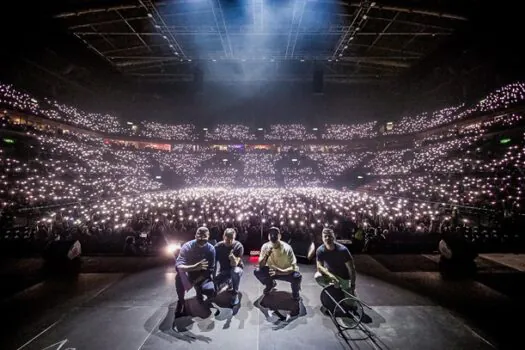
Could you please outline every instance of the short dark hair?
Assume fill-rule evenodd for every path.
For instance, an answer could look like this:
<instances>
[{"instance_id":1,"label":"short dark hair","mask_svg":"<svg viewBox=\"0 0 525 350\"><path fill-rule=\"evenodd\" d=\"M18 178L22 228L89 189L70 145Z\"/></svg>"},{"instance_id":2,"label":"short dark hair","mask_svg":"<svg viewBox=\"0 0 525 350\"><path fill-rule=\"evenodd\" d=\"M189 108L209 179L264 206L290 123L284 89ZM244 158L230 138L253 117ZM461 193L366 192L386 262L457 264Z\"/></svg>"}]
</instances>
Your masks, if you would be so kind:
<instances>
[{"instance_id":1,"label":"short dark hair","mask_svg":"<svg viewBox=\"0 0 525 350\"><path fill-rule=\"evenodd\" d=\"M199 227L196 232L196 235L202 235L208 233L209 235L209 231L207 227L203 226L201 227Z\"/></svg>"},{"instance_id":2,"label":"short dark hair","mask_svg":"<svg viewBox=\"0 0 525 350\"><path fill-rule=\"evenodd\" d=\"M269 230L269 234L272 235L276 235L280 234L280 229L277 227L271 227Z\"/></svg>"},{"instance_id":3,"label":"short dark hair","mask_svg":"<svg viewBox=\"0 0 525 350\"><path fill-rule=\"evenodd\" d=\"M323 228L322 232L323 236L325 234L330 234L335 236L334 230L333 229L329 227L324 227L326 228Z\"/></svg>"},{"instance_id":4,"label":"short dark hair","mask_svg":"<svg viewBox=\"0 0 525 350\"><path fill-rule=\"evenodd\" d=\"M231 235L234 239L236 235L236 230L232 228L228 228L224 231L223 235Z\"/></svg>"}]
</instances>

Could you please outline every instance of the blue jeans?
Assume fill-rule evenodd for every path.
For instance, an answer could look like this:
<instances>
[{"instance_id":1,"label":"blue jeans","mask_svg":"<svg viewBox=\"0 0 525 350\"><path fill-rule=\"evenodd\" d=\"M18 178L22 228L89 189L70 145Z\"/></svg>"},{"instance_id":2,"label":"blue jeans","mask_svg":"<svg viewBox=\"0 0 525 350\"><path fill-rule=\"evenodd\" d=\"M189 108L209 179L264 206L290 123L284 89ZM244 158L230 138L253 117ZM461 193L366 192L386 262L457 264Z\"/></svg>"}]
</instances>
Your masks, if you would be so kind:
<instances>
[{"instance_id":1,"label":"blue jeans","mask_svg":"<svg viewBox=\"0 0 525 350\"><path fill-rule=\"evenodd\" d=\"M216 291L215 290L215 286L211 278L212 277L207 277L203 280L195 284L193 282L196 278L196 274L188 274L189 279L196 291L197 296L199 299L202 295L206 295L209 298L215 296ZM177 295L179 301L184 301L185 293L186 292L181 279L180 274L185 272L177 272L175 282L176 289Z\"/></svg>"},{"instance_id":2,"label":"blue jeans","mask_svg":"<svg viewBox=\"0 0 525 350\"><path fill-rule=\"evenodd\" d=\"M228 269L221 269L219 273L215 277L215 284L218 288L222 283L228 282L231 280L234 293L238 293L239 289L240 280L243 273L243 268L236 266L238 267L232 267Z\"/></svg>"},{"instance_id":3,"label":"blue jeans","mask_svg":"<svg viewBox=\"0 0 525 350\"><path fill-rule=\"evenodd\" d=\"M266 265L265 267L255 269L254 274L257 279L268 288L271 288L274 280L279 280L286 281L291 283L292 293L292 297L295 299L299 298L299 292L301 284L302 279L302 275L297 271L295 271L289 274L283 275L279 275L269 276L269 269Z\"/></svg>"}]
</instances>

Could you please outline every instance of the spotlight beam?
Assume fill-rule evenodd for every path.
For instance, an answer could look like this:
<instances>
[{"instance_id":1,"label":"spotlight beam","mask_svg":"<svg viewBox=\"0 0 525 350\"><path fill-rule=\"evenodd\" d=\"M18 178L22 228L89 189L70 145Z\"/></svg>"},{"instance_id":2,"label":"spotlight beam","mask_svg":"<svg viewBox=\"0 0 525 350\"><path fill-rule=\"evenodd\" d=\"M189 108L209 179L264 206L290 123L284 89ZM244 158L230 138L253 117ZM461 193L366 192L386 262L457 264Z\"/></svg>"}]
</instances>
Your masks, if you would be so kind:
<instances>
[{"instance_id":1,"label":"spotlight beam","mask_svg":"<svg viewBox=\"0 0 525 350\"><path fill-rule=\"evenodd\" d=\"M307 0L297 0L294 2L292 22L290 26L290 30L288 36L287 46L286 50L285 59L293 58L299 32L304 12L306 6Z\"/></svg>"},{"instance_id":2,"label":"spotlight beam","mask_svg":"<svg viewBox=\"0 0 525 350\"><path fill-rule=\"evenodd\" d=\"M220 1L221 0L209 0L212 11L217 29L226 58L232 59L234 55L233 52L230 38L226 24L226 22Z\"/></svg>"},{"instance_id":3,"label":"spotlight beam","mask_svg":"<svg viewBox=\"0 0 525 350\"><path fill-rule=\"evenodd\" d=\"M252 3L253 9L254 22L255 30L257 31L264 32L264 0L253 0L253 5Z\"/></svg>"}]
</instances>

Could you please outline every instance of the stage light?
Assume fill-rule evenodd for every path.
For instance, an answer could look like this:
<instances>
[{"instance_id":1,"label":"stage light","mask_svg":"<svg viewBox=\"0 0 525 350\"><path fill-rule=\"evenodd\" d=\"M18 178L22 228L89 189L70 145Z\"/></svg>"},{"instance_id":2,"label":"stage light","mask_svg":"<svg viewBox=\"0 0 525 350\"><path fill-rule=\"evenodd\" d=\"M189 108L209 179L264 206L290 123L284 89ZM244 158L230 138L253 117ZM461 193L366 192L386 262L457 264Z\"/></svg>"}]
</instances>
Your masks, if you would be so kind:
<instances>
[{"instance_id":1,"label":"stage light","mask_svg":"<svg viewBox=\"0 0 525 350\"><path fill-rule=\"evenodd\" d=\"M171 243L166 246L166 252L171 255L175 254L181 248L181 244L179 243Z\"/></svg>"}]
</instances>

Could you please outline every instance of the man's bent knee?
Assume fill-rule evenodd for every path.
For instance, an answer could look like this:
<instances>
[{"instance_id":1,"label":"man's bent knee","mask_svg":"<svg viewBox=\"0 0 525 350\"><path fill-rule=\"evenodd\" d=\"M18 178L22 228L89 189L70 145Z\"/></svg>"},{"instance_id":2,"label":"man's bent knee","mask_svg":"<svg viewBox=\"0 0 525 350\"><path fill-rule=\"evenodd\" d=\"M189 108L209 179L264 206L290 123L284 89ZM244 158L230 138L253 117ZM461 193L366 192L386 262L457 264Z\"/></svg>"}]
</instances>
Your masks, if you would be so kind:
<instances>
[{"instance_id":1,"label":"man's bent knee","mask_svg":"<svg viewBox=\"0 0 525 350\"><path fill-rule=\"evenodd\" d=\"M265 266L261 268L257 268L254 270L254 274L257 276L258 275L265 275L269 273L269 268Z\"/></svg>"}]
</instances>

